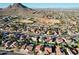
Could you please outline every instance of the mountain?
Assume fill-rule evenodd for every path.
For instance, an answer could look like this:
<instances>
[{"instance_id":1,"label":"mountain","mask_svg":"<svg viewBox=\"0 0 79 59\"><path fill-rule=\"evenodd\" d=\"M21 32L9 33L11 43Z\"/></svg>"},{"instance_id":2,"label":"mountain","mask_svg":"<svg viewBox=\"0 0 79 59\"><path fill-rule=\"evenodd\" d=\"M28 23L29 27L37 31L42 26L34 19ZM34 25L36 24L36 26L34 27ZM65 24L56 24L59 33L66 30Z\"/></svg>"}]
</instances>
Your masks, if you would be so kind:
<instances>
[{"instance_id":1,"label":"mountain","mask_svg":"<svg viewBox=\"0 0 79 59\"><path fill-rule=\"evenodd\" d=\"M9 5L8 8L9 9L21 9L32 10L32 9L28 7L23 5L24 4L18 3L14 3L13 5Z\"/></svg>"},{"instance_id":2,"label":"mountain","mask_svg":"<svg viewBox=\"0 0 79 59\"><path fill-rule=\"evenodd\" d=\"M14 4L7 6L9 7L3 8L5 9L0 8L0 15L13 15L24 16L28 14L33 12L35 10L28 7L23 5L24 4L18 3L14 3Z\"/></svg>"}]
</instances>

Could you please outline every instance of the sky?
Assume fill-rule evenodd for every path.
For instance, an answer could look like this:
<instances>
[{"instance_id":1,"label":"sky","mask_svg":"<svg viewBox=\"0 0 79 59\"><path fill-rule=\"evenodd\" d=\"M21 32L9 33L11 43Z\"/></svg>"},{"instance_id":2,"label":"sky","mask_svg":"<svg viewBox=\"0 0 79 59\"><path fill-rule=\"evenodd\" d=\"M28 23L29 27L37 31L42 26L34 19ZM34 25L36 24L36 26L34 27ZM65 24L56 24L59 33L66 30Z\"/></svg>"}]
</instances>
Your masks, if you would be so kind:
<instances>
[{"instance_id":1,"label":"sky","mask_svg":"<svg viewBox=\"0 0 79 59\"><path fill-rule=\"evenodd\" d=\"M79 3L21 3L24 5L31 8L79 8ZM4 8L10 5L11 4L13 3L0 3L0 8Z\"/></svg>"}]
</instances>

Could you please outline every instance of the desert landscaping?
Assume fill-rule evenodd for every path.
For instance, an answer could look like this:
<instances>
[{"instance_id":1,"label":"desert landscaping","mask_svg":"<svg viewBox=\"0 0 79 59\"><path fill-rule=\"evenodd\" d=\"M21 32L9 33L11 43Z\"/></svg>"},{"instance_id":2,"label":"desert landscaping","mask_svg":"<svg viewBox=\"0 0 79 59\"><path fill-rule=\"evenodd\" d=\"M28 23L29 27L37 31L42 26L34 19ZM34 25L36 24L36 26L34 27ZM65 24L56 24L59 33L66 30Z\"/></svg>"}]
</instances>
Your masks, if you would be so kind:
<instances>
[{"instance_id":1,"label":"desert landscaping","mask_svg":"<svg viewBox=\"0 0 79 59\"><path fill-rule=\"evenodd\" d=\"M24 4L19 3L15 3L11 5L10 5L5 8L0 8L0 55L7 55L5 54L10 55L10 54L17 55L79 55L79 9L53 9L49 8L45 9L44 7L44 9L38 8L40 9L35 9L22 5Z\"/></svg>"}]
</instances>

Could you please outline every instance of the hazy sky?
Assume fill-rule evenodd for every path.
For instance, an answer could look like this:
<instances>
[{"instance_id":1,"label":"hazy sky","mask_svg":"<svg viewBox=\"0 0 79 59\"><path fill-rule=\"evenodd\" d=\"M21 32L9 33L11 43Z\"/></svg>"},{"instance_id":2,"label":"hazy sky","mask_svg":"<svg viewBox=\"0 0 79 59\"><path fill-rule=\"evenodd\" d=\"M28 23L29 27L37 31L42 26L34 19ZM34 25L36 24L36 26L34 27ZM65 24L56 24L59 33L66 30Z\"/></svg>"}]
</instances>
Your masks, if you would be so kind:
<instances>
[{"instance_id":1,"label":"hazy sky","mask_svg":"<svg viewBox=\"0 0 79 59\"><path fill-rule=\"evenodd\" d=\"M79 8L79 3L21 3L24 5L31 8ZM13 3L0 3L0 8L2 8L6 7L11 4Z\"/></svg>"}]
</instances>

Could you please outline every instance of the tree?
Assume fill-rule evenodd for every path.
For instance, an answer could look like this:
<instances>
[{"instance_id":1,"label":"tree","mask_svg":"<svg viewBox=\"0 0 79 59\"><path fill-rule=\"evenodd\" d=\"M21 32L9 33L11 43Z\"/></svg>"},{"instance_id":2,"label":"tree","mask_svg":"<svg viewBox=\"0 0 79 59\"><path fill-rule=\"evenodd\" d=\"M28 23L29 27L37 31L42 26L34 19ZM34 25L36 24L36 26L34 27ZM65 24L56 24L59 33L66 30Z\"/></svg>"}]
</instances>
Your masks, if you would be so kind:
<instances>
[{"instance_id":1,"label":"tree","mask_svg":"<svg viewBox=\"0 0 79 59\"><path fill-rule=\"evenodd\" d=\"M0 32L0 44L1 46L2 38L2 34Z\"/></svg>"}]
</instances>

